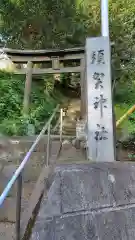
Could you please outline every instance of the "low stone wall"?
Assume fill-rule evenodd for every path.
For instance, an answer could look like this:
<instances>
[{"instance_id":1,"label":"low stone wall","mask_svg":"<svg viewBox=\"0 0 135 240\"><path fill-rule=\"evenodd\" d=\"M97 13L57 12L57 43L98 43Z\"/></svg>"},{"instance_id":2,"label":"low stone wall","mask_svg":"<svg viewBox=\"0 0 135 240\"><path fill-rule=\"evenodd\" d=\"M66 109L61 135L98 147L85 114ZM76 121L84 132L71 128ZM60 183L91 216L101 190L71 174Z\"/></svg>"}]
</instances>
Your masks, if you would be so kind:
<instances>
[{"instance_id":1,"label":"low stone wall","mask_svg":"<svg viewBox=\"0 0 135 240\"><path fill-rule=\"evenodd\" d=\"M31 240L77 240L109 240L113 239L122 240L135 240L135 164L131 163L124 163L116 162L114 163L96 163L68 165L58 166L56 169L50 190L48 194L48 199L45 195L32 233Z\"/></svg>"}]
</instances>

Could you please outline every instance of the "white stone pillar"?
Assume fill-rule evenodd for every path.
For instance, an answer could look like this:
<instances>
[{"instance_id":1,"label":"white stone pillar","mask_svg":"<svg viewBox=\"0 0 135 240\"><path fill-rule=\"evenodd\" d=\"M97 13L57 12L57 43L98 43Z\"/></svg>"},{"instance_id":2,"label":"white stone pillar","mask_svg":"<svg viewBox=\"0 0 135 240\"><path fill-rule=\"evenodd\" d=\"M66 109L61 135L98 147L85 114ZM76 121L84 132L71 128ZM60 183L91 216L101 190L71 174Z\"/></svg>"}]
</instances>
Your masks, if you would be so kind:
<instances>
[{"instance_id":1,"label":"white stone pillar","mask_svg":"<svg viewBox=\"0 0 135 240\"><path fill-rule=\"evenodd\" d=\"M114 161L114 144L113 127L112 104L111 78L110 51L110 44L109 37L98 37L96 38L88 38L86 42L86 56L87 62L86 60L87 72L87 99L88 133L88 158L93 161L104 162L109 162Z\"/></svg>"}]
</instances>

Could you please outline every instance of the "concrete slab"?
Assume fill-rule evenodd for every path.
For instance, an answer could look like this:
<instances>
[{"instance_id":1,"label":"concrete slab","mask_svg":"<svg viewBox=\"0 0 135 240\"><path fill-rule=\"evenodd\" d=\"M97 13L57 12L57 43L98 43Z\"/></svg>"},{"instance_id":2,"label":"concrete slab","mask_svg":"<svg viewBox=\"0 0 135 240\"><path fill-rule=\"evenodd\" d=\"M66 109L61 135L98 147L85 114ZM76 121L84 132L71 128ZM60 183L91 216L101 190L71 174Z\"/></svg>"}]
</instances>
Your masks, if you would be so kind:
<instances>
[{"instance_id":1,"label":"concrete slab","mask_svg":"<svg viewBox=\"0 0 135 240\"><path fill-rule=\"evenodd\" d=\"M48 194L48 200L45 195L42 201L41 207L34 227L32 233L31 240L43 239L52 240L85 240L83 239L92 240L131 240L135 239L135 193L134 189L135 183L135 164L131 163L97 163L66 165L57 166L54 176L51 187Z\"/></svg>"},{"instance_id":2,"label":"concrete slab","mask_svg":"<svg viewBox=\"0 0 135 240\"><path fill-rule=\"evenodd\" d=\"M54 219L55 238L52 239L60 240L58 239L73 240L82 240L86 239L91 240L98 240L98 236L95 222L94 217L90 213L88 214L76 214L65 216L63 216L63 218ZM48 237L47 239L49 239Z\"/></svg>"},{"instance_id":3,"label":"concrete slab","mask_svg":"<svg viewBox=\"0 0 135 240\"><path fill-rule=\"evenodd\" d=\"M112 239L118 240L122 239L123 240L131 239L132 238L128 238L127 229L127 223L128 217L126 217L124 210L120 209L120 210L113 209L115 210L111 210L102 212L95 214L95 218L96 220L95 222L97 227L98 235L100 240L114 240Z\"/></svg>"}]
</instances>

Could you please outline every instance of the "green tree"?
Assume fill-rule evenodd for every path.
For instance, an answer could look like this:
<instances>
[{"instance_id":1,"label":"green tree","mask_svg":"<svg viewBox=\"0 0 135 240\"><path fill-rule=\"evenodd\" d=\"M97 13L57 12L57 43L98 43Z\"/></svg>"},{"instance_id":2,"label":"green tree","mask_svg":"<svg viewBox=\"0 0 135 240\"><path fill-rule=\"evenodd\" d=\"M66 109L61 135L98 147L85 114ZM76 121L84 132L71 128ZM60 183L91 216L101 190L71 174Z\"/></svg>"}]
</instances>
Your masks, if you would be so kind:
<instances>
[{"instance_id":1,"label":"green tree","mask_svg":"<svg viewBox=\"0 0 135 240\"><path fill-rule=\"evenodd\" d=\"M74 0L66 0L68 1L60 0L26 0L28 1L20 0L0 0L1 4L0 17L1 15L1 33L5 39L8 39L7 44L8 46L22 48L43 48L64 46L64 47L73 45L74 44L81 44L82 40L85 31L84 27L79 24L80 15L80 11L76 8L76 4Z\"/></svg>"},{"instance_id":2,"label":"green tree","mask_svg":"<svg viewBox=\"0 0 135 240\"><path fill-rule=\"evenodd\" d=\"M1 5L0 16L1 35L7 42L7 46L18 48L34 48L32 49L59 47L70 47L84 45L87 36L101 36L100 4L100 0L65 0L23 0L0 0ZM110 39L116 44L112 50L113 77L122 82L134 80L135 72L134 68L135 40L135 0L118 0L120 1L109 0L109 5Z\"/></svg>"}]
</instances>

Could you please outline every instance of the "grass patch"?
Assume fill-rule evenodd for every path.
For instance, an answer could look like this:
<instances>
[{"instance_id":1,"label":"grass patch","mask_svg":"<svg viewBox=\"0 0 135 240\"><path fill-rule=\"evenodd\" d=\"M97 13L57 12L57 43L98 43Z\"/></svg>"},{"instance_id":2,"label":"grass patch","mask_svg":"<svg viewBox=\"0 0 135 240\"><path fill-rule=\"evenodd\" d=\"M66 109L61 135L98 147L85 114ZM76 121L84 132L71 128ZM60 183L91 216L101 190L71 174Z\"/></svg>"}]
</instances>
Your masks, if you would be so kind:
<instances>
[{"instance_id":1,"label":"grass patch","mask_svg":"<svg viewBox=\"0 0 135 240\"><path fill-rule=\"evenodd\" d=\"M124 136L125 134L125 138L127 136L129 136L135 133L135 120L132 120L129 118L133 117L131 118L135 119L135 112L133 113L124 120L117 129L117 133L118 137ZM131 104L121 103L115 105L115 109L116 121L120 119L120 117L122 117L132 106Z\"/></svg>"}]
</instances>

